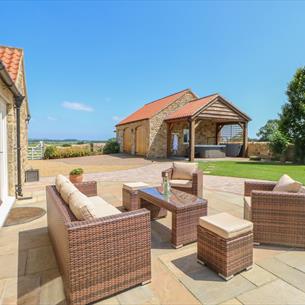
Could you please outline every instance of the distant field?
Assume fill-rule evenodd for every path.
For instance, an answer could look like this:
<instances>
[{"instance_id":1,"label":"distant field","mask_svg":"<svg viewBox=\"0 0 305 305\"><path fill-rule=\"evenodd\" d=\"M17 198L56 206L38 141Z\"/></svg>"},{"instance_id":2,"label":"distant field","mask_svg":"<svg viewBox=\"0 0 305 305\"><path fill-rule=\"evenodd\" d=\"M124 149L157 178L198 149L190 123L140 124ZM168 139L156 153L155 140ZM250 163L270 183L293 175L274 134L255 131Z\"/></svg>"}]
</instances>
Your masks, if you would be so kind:
<instances>
[{"instance_id":1,"label":"distant field","mask_svg":"<svg viewBox=\"0 0 305 305\"><path fill-rule=\"evenodd\" d=\"M85 140L78 140L74 139L68 140L70 139L64 140L39 140L35 139L35 140L30 139L28 142L28 146L31 147L36 146L38 145L40 141L42 141L47 145L52 145L56 146L69 145L81 144L94 143L104 143L107 141L103 140L91 140L93 141Z\"/></svg>"}]
</instances>

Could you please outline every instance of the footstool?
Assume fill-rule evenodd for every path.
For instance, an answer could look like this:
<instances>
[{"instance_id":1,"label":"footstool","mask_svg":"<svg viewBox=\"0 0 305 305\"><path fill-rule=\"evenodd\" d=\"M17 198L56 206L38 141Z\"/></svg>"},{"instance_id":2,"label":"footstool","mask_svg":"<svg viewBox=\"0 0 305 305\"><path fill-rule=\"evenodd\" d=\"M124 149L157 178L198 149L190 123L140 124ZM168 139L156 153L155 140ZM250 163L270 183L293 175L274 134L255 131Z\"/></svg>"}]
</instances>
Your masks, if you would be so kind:
<instances>
[{"instance_id":1,"label":"footstool","mask_svg":"<svg viewBox=\"0 0 305 305\"><path fill-rule=\"evenodd\" d=\"M138 200L138 190L149 187L149 185L145 183L141 182L135 182L133 183L127 183L123 184L122 195L124 208L128 210L128 211L132 211L140 208Z\"/></svg>"},{"instance_id":2,"label":"footstool","mask_svg":"<svg viewBox=\"0 0 305 305\"><path fill-rule=\"evenodd\" d=\"M243 270L252 268L253 262L253 226L252 222L235 217L227 213L221 213L216 215L200 217L197 229L197 254L198 262L206 265L215 271L226 280L230 279L237 273Z\"/></svg>"}]
</instances>

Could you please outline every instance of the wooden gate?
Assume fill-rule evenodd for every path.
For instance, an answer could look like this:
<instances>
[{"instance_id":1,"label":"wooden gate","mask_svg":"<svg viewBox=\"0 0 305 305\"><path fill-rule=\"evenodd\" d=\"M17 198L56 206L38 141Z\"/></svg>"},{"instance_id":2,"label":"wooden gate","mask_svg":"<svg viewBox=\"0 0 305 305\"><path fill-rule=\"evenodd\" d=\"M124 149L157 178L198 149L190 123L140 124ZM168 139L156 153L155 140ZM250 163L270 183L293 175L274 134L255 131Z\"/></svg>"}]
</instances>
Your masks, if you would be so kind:
<instances>
[{"instance_id":1,"label":"wooden gate","mask_svg":"<svg viewBox=\"0 0 305 305\"><path fill-rule=\"evenodd\" d=\"M138 126L136 130L136 154L139 155L145 155L146 153L146 135L145 128L142 126Z\"/></svg>"},{"instance_id":2,"label":"wooden gate","mask_svg":"<svg viewBox=\"0 0 305 305\"><path fill-rule=\"evenodd\" d=\"M126 128L124 131L123 140L123 149L124 153L129 153L129 154L131 153L132 141L132 137L131 130L130 128Z\"/></svg>"}]
</instances>

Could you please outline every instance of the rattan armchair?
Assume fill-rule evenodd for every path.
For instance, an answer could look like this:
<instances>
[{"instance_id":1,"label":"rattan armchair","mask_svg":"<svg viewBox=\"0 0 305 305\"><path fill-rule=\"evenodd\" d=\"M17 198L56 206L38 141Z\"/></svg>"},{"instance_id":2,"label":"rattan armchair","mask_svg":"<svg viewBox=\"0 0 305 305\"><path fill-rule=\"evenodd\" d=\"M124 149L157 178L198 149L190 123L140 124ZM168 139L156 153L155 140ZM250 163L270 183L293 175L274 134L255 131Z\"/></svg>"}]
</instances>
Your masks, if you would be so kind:
<instances>
[{"instance_id":1,"label":"rattan armchair","mask_svg":"<svg viewBox=\"0 0 305 305\"><path fill-rule=\"evenodd\" d=\"M202 197L203 189L203 172L200 170L198 169L193 173L191 183L191 187L173 186L172 187L178 190L195 195L195 196ZM173 169L174 168L170 168L162 172L162 176L163 178L166 174L167 173L170 180L172 179Z\"/></svg>"},{"instance_id":2,"label":"rattan armchair","mask_svg":"<svg viewBox=\"0 0 305 305\"><path fill-rule=\"evenodd\" d=\"M48 230L59 267L63 279L66 297L68 304L79 305L87 304L109 296L142 283L150 282L151 276L151 246L150 213L144 209L138 210L86 221L77 221L67 205L62 199L54 185L46 186L47 204ZM88 196L97 196L96 182L86 182L75 185Z\"/></svg>"},{"instance_id":3,"label":"rattan armchair","mask_svg":"<svg viewBox=\"0 0 305 305\"><path fill-rule=\"evenodd\" d=\"M273 189L276 183L270 182L259 182L245 181L245 188L244 217L253 222L254 242L259 243L273 244L300 247L305 247L305 193L272 192Z\"/></svg>"}]
</instances>

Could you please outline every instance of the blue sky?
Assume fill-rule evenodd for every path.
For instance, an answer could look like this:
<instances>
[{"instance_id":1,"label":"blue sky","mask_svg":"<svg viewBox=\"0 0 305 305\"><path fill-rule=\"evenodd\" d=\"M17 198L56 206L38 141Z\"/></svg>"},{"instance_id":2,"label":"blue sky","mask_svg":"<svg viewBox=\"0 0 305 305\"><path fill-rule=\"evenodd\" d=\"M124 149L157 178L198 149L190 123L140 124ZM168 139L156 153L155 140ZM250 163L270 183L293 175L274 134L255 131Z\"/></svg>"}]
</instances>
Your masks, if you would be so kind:
<instances>
[{"instance_id":1,"label":"blue sky","mask_svg":"<svg viewBox=\"0 0 305 305\"><path fill-rule=\"evenodd\" d=\"M106 139L113 136L114 127L117 122L147 102L190 87L200 96L219 92L252 117L249 133L252 138L266 120L276 117L286 99L285 90L297 67L305 65L305 2L228 1L146 2L58 1L54 2L23 1L17 2L1 2L0 44L24 48L28 90L32 119L30 125L29 137L95 139Z\"/></svg>"}]
</instances>

